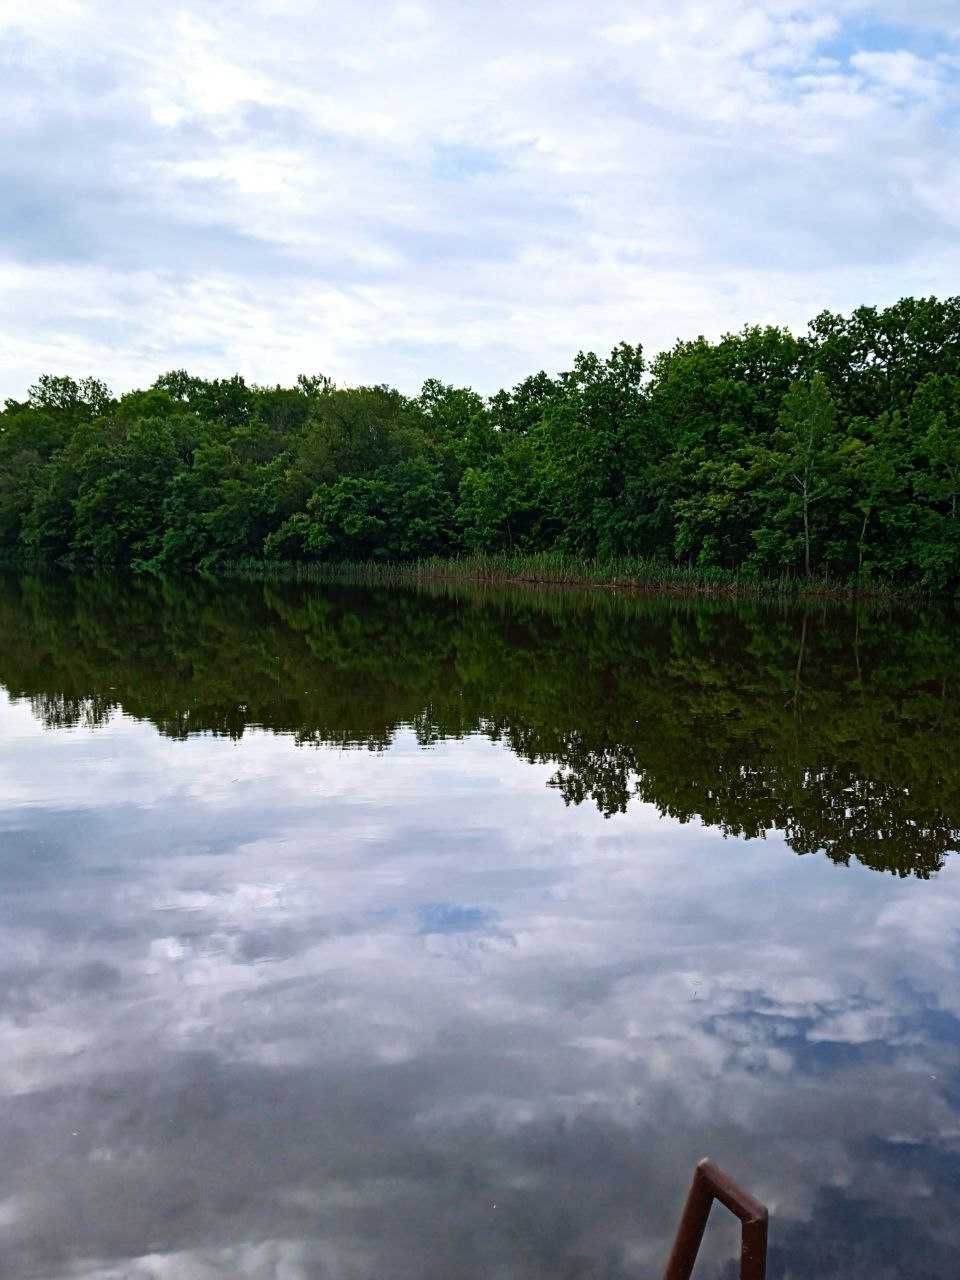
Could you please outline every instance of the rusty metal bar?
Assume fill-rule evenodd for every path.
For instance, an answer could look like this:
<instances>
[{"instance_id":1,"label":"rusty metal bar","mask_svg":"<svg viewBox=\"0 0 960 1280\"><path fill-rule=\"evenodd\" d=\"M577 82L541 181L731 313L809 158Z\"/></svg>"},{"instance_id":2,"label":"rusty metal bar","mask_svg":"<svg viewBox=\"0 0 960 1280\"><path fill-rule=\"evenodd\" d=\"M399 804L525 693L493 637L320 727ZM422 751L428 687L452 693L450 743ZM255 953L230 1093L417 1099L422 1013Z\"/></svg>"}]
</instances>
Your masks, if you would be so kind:
<instances>
[{"instance_id":1,"label":"rusty metal bar","mask_svg":"<svg viewBox=\"0 0 960 1280\"><path fill-rule=\"evenodd\" d=\"M740 1280L764 1280L766 1271L768 1212L766 1207L742 1189L709 1159L703 1159L697 1165L672 1250L664 1274L664 1280L690 1280L713 1202L716 1198L742 1222L740 1273Z\"/></svg>"}]
</instances>

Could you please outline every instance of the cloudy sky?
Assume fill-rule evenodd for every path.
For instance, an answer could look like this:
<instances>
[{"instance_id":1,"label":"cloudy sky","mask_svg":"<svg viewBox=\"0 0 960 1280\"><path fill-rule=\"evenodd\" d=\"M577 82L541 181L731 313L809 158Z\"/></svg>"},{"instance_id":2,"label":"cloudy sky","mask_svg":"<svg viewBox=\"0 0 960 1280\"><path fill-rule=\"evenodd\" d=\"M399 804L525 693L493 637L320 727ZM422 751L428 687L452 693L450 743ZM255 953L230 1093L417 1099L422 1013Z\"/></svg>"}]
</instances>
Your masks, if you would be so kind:
<instances>
[{"instance_id":1,"label":"cloudy sky","mask_svg":"<svg viewBox=\"0 0 960 1280\"><path fill-rule=\"evenodd\" d=\"M892 301L906 293L955 293L960 275L960 5L952 0L531 0L363 0L187 0L182 4L0 0L0 182L0 395L21 395L40 371L99 374L117 390L145 383L170 366L271 382L321 370L344 382L389 381L412 391L430 374L491 391L539 367L560 368L580 346L603 350L624 337L654 350L695 332L715 334L753 320L801 327L818 310Z\"/></svg>"}]
</instances>

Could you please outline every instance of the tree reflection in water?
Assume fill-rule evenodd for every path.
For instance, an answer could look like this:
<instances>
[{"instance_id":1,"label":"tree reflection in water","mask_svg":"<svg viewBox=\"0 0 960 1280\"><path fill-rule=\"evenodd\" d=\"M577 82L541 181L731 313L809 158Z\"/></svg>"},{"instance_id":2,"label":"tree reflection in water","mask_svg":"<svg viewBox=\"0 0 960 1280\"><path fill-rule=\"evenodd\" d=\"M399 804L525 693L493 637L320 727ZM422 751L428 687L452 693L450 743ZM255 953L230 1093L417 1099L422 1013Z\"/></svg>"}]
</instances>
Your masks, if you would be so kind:
<instances>
[{"instance_id":1,"label":"tree reflection in water","mask_svg":"<svg viewBox=\"0 0 960 1280\"><path fill-rule=\"evenodd\" d=\"M640 800L683 822L696 819L731 836L754 838L777 829L798 854L822 851L837 864L855 859L874 870L928 878L960 842L960 654L953 620L938 614L873 614L825 606L815 612L731 604L438 588L420 593L331 587L9 576L0 589L0 680L14 696L27 696L45 725L102 725L119 708L177 739L202 732L239 738L251 725L294 735L300 743L386 751L402 727L411 726L422 744L477 733L507 744L520 759L554 764L552 783L567 804L592 804L609 816Z\"/></svg>"}]
</instances>

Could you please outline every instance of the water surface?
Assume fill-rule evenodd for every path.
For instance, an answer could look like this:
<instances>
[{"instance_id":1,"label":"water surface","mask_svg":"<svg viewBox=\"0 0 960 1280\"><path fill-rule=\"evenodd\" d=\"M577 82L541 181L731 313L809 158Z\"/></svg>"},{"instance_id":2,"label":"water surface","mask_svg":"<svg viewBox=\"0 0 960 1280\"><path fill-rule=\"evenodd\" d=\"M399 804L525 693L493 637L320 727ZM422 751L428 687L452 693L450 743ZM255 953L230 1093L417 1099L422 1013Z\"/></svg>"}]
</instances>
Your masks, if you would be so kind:
<instances>
[{"instance_id":1,"label":"water surface","mask_svg":"<svg viewBox=\"0 0 960 1280\"><path fill-rule=\"evenodd\" d=\"M960 654L950 619L574 597L11 578L0 584L0 1150L0 1275L50 1280L212 1277L638 1280L659 1275L694 1160L709 1152L773 1208L771 1276L785 1280L955 1278L960 1270L960 893ZM719 1216L709 1235L703 1277L733 1277L736 1231Z\"/></svg>"}]
</instances>

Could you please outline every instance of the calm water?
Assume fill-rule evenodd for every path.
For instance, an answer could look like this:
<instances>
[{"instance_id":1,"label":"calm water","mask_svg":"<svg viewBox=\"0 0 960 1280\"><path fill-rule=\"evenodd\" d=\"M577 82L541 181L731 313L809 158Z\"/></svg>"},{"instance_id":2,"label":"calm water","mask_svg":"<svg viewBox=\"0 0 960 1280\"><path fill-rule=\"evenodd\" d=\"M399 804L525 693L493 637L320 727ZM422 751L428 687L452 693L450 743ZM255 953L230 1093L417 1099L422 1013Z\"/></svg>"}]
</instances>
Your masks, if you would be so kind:
<instances>
[{"instance_id":1,"label":"calm water","mask_svg":"<svg viewBox=\"0 0 960 1280\"><path fill-rule=\"evenodd\" d=\"M546 1278L620 1280L659 1276L694 1160L708 1152L773 1207L771 1276L783 1280L938 1279L960 1275L960 678L957 630L944 621L554 598L421 596L340 588L166 586L11 578L0 585L0 1152L0 1275L19 1278L437 1280ZM718 1214L701 1275L733 1276L734 1225Z\"/></svg>"}]
</instances>

